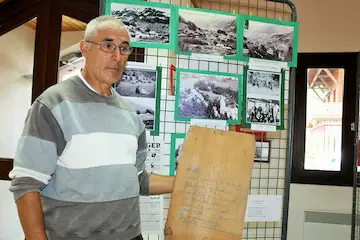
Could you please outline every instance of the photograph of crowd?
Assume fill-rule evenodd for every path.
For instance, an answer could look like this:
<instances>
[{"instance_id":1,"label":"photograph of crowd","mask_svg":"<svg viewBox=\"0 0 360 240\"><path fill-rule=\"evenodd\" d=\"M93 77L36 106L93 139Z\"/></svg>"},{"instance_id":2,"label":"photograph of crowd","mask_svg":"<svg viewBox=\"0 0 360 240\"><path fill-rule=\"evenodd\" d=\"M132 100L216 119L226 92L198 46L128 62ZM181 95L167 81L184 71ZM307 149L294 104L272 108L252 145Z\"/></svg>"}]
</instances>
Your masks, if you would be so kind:
<instances>
[{"instance_id":1,"label":"photograph of crowd","mask_svg":"<svg viewBox=\"0 0 360 240\"><path fill-rule=\"evenodd\" d=\"M280 104L279 100L264 99L258 98L247 98L246 111L246 123L261 124L276 125L276 126L281 124L280 118L281 118Z\"/></svg>"},{"instance_id":2,"label":"photograph of crowd","mask_svg":"<svg viewBox=\"0 0 360 240\"><path fill-rule=\"evenodd\" d=\"M281 90L280 82L281 84L280 78L281 80L281 73L279 72L272 72L257 70L251 70L251 69L247 71L247 91L248 95L255 94L257 94L269 96L275 96L279 97L281 93L280 88Z\"/></svg>"}]
</instances>

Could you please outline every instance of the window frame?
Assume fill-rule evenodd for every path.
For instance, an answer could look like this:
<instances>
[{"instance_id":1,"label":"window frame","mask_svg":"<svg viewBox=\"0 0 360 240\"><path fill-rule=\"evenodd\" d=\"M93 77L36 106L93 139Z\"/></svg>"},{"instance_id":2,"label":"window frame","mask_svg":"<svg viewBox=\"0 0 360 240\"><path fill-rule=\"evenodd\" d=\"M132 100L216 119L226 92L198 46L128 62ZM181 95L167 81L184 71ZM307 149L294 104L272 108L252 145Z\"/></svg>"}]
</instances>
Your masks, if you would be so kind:
<instances>
[{"instance_id":1,"label":"window frame","mask_svg":"<svg viewBox=\"0 0 360 240\"><path fill-rule=\"evenodd\" d=\"M358 52L348 52L346 53L299 53L298 58L298 65L296 69L295 82L295 92L294 119L292 153L291 183L324 185L343 186L353 186L354 145L355 133L351 128L351 123L355 122L357 94L357 64ZM312 170L304 170L305 152L306 116L307 84L307 69L311 68L344 68L343 106L341 156L341 171Z\"/></svg>"}]
</instances>

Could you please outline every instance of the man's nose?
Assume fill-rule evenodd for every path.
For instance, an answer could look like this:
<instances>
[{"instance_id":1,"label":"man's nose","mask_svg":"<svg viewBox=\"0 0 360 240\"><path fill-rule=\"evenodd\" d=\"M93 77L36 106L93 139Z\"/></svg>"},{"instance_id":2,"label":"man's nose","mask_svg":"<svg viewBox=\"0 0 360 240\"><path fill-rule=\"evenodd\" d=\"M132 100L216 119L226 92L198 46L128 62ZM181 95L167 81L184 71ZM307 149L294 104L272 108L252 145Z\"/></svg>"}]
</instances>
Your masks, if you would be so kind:
<instances>
[{"instance_id":1,"label":"man's nose","mask_svg":"<svg viewBox=\"0 0 360 240\"><path fill-rule=\"evenodd\" d=\"M120 61L121 57L121 53L119 47L117 47L113 53L112 57L113 61L117 61L116 62Z\"/></svg>"}]
</instances>

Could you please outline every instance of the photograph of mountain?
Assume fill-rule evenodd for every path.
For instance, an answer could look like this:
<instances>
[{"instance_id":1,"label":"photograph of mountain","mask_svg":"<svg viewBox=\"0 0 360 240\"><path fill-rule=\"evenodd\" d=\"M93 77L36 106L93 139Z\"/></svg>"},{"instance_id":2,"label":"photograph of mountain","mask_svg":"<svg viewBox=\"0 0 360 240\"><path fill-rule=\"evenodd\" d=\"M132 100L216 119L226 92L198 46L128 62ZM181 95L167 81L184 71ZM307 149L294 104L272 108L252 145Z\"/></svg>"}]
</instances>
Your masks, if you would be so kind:
<instances>
[{"instance_id":1,"label":"photograph of mountain","mask_svg":"<svg viewBox=\"0 0 360 240\"><path fill-rule=\"evenodd\" d=\"M280 87L280 79L281 73L272 72L256 70L248 70L247 73L247 93L248 95L257 94L271 98L279 99L281 94Z\"/></svg>"},{"instance_id":2,"label":"photograph of mountain","mask_svg":"<svg viewBox=\"0 0 360 240\"><path fill-rule=\"evenodd\" d=\"M233 120L238 120L239 106L239 86L238 77L234 76L215 75L203 73L187 72L180 72L179 86L177 98L178 108L176 109L178 118L193 118L210 119Z\"/></svg>"},{"instance_id":3,"label":"photograph of mountain","mask_svg":"<svg viewBox=\"0 0 360 240\"><path fill-rule=\"evenodd\" d=\"M143 69L127 67L122 76L121 80L116 83L115 86L116 91L122 96L124 100L129 102L142 120L148 130L153 130L154 126L156 106L156 89L157 71L149 69Z\"/></svg>"},{"instance_id":4,"label":"photograph of mountain","mask_svg":"<svg viewBox=\"0 0 360 240\"><path fill-rule=\"evenodd\" d=\"M155 44L170 44L170 16L171 10L167 8L155 7L142 5L119 3L111 3L111 15L121 20L127 27L131 35L131 41L134 42L150 43Z\"/></svg>"},{"instance_id":5,"label":"photograph of mountain","mask_svg":"<svg viewBox=\"0 0 360 240\"><path fill-rule=\"evenodd\" d=\"M258 21L246 20L245 23L244 35L243 52L244 56L268 60L272 60L286 62L291 62L293 57L293 50L294 28L293 26L288 26L262 22Z\"/></svg>"},{"instance_id":6,"label":"photograph of mountain","mask_svg":"<svg viewBox=\"0 0 360 240\"><path fill-rule=\"evenodd\" d=\"M280 108L280 104L278 100L272 100L260 98L247 98L246 111L246 122L248 123L263 124L276 125L280 125L280 119L281 115Z\"/></svg>"},{"instance_id":7,"label":"photograph of mountain","mask_svg":"<svg viewBox=\"0 0 360 240\"><path fill-rule=\"evenodd\" d=\"M236 56L237 51L236 38L237 28L236 30L237 21L237 17L230 15L212 13L200 11L183 9L179 9L178 30L178 52L187 52L203 54L207 54L225 56Z\"/></svg>"}]
</instances>

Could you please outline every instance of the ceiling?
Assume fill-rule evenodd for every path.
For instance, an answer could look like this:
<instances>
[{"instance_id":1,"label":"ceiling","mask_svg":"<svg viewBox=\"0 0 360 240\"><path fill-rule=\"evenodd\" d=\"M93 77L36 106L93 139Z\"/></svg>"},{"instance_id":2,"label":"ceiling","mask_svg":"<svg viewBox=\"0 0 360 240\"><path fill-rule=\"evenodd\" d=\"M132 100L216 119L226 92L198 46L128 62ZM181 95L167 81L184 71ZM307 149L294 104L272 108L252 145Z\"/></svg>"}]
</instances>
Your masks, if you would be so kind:
<instances>
[{"instance_id":1,"label":"ceiling","mask_svg":"<svg viewBox=\"0 0 360 240\"><path fill-rule=\"evenodd\" d=\"M62 30L63 32L78 31L84 31L86 27L87 24L70 17L62 15ZM35 30L36 30L36 17L25 24L27 26ZM1 3L2 0L0 0Z\"/></svg>"}]
</instances>

